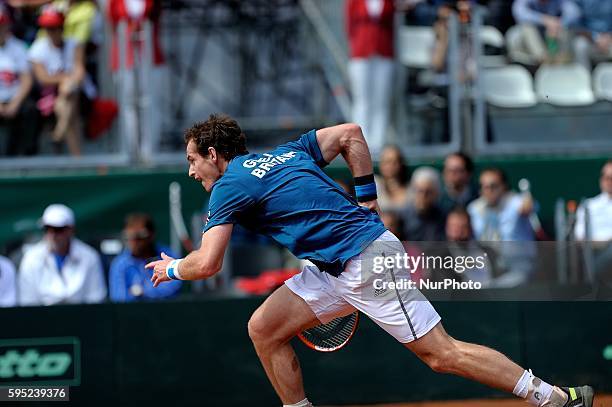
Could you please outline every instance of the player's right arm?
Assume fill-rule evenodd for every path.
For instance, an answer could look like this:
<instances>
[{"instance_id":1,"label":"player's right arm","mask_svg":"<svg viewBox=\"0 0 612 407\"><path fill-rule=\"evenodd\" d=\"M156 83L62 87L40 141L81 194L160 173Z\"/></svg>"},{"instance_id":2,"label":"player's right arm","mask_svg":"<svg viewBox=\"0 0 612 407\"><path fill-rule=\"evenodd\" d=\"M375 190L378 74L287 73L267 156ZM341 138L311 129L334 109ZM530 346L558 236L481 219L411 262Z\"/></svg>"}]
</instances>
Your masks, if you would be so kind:
<instances>
[{"instance_id":1,"label":"player's right arm","mask_svg":"<svg viewBox=\"0 0 612 407\"><path fill-rule=\"evenodd\" d=\"M221 270L225 252L230 240L233 228L233 224L229 223L215 226L203 233L202 238L201 245L199 249L189 254L180 264L180 273L182 279L191 280L205 279L213 276Z\"/></svg>"},{"instance_id":2,"label":"player's right arm","mask_svg":"<svg viewBox=\"0 0 612 407\"><path fill-rule=\"evenodd\" d=\"M368 146L361 129L357 124L349 123L321 129L316 131L316 138L324 160L328 163L332 161L340 154L345 159L354 178L366 176L373 174L373 166ZM373 210L379 211L376 199L371 201L360 202L361 205Z\"/></svg>"},{"instance_id":3,"label":"player's right arm","mask_svg":"<svg viewBox=\"0 0 612 407\"><path fill-rule=\"evenodd\" d=\"M181 261L179 267L181 280L199 280L211 277L220 271L222 267L225 252L230 240L233 227L233 223L227 223L214 226L207 230L203 233L201 245L199 249L192 252ZM161 283L170 280L166 272L167 265L174 259L162 253L162 259L147 264L145 267L153 270L153 275L151 279L155 288Z\"/></svg>"}]
</instances>

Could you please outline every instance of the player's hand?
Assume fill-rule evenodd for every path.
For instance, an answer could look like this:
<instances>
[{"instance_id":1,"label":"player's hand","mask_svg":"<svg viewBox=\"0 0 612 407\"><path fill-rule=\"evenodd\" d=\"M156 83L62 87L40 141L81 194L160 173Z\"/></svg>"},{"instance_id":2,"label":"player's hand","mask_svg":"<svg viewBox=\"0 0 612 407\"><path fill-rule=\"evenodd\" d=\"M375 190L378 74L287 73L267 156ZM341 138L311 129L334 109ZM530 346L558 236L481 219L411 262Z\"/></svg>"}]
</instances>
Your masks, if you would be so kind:
<instances>
[{"instance_id":1,"label":"player's hand","mask_svg":"<svg viewBox=\"0 0 612 407\"><path fill-rule=\"evenodd\" d=\"M147 269L153 269L153 274L151 278L151 283L152 281L154 287L156 287L163 282L170 281L166 273L166 267L174 258L171 257L162 252L161 255L161 260L154 261L149 263L144 267Z\"/></svg>"},{"instance_id":2,"label":"player's hand","mask_svg":"<svg viewBox=\"0 0 612 407\"><path fill-rule=\"evenodd\" d=\"M378 205L376 198L375 200L360 202L359 205L364 207L375 213L380 217L381 215L380 209Z\"/></svg>"}]
</instances>

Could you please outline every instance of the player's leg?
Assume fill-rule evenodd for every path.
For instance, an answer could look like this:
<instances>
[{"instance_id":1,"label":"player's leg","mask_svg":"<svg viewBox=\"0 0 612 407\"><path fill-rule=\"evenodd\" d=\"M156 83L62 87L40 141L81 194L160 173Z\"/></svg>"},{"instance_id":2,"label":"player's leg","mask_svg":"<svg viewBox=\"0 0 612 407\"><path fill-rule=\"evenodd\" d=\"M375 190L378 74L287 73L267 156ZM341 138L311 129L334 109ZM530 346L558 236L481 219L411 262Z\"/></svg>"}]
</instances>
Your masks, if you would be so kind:
<instances>
[{"instance_id":1,"label":"player's leg","mask_svg":"<svg viewBox=\"0 0 612 407\"><path fill-rule=\"evenodd\" d=\"M249 333L262 364L277 393L285 405L310 406L305 396L299 363L289 341L300 332L306 329L331 320L337 317L349 314L355 310L333 290L333 278L312 266L307 266L301 273L286 281L284 286L275 291L255 312L249 322Z\"/></svg>"},{"instance_id":2,"label":"player's leg","mask_svg":"<svg viewBox=\"0 0 612 407\"><path fill-rule=\"evenodd\" d=\"M404 345L414 353L436 372L455 374L507 392L511 392L525 370L500 353L489 348L456 340L447 334L440 322L429 332L422 337Z\"/></svg>"},{"instance_id":3,"label":"player's leg","mask_svg":"<svg viewBox=\"0 0 612 407\"><path fill-rule=\"evenodd\" d=\"M253 314L248 325L248 331L262 365L277 394L285 405L291 405L305 399L301 370L297 357L289 341L298 333L319 323L316 316L304 300L295 294L285 286L282 286L271 295Z\"/></svg>"},{"instance_id":4,"label":"player's leg","mask_svg":"<svg viewBox=\"0 0 612 407\"><path fill-rule=\"evenodd\" d=\"M379 260L404 251L398 240L388 233L379 237L376 243L369 246L359 257L348 262L345 270L336 281L336 290L341 293L344 299L371 319L413 352L433 369L438 372L455 374L507 392L511 392L537 406L544 407L562 407L570 402L581 403L586 407L592 407L593 392L590 387L562 389L550 385L525 370L500 353L488 348L455 340L446 333L442 326L440 317L421 292L409 284L410 278L405 269L388 268L378 269L374 265L385 264Z\"/></svg>"},{"instance_id":5,"label":"player's leg","mask_svg":"<svg viewBox=\"0 0 612 407\"><path fill-rule=\"evenodd\" d=\"M593 389L587 386L563 389L550 385L524 369L499 352L484 346L458 341L447 334L440 322L433 329L423 336L405 345L409 349L436 372L453 374L476 381L487 386L511 393L526 400L531 404L536 406L559 407L570 405L582 405L586 407L591 407L593 399Z\"/></svg>"}]
</instances>

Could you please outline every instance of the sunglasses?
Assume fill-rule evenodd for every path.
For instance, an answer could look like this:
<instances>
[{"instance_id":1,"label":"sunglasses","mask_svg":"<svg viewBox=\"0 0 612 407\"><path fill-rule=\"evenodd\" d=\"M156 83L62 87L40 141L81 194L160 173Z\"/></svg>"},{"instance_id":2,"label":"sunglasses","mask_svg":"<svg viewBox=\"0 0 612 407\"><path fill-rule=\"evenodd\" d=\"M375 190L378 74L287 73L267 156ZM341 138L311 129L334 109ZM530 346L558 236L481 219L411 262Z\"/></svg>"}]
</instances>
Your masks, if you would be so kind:
<instances>
[{"instance_id":1,"label":"sunglasses","mask_svg":"<svg viewBox=\"0 0 612 407\"><path fill-rule=\"evenodd\" d=\"M49 226L45 226L44 228L46 232L58 233L62 233L66 231L71 228L68 226L59 227Z\"/></svg>"}]
</instances>

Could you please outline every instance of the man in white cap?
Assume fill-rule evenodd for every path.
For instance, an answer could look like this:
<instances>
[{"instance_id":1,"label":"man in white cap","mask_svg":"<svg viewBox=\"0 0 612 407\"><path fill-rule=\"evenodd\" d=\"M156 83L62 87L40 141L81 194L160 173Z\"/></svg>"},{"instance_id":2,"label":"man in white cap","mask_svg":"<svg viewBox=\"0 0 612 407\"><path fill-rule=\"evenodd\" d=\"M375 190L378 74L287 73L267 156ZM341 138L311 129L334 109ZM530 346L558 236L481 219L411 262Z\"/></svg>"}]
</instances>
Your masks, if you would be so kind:
<instances>
[{"instance_id":1,"label":"man in white cap","mask_svg":"<svg viewBox=\"0 0 612 407\"><path fill-rule=\"evenodd\" d=\"M74 237L74 214L72 210L63 204L52 204L46 208L41 219L45 232L44 238L39 242L26 251L20 266L18 279L19 301L20 305L50 305L64 303L96 303L101 302L105 299L107 292L102 266L99 256L95 250L81 241Z\"/></svg>"}]
</instances>

